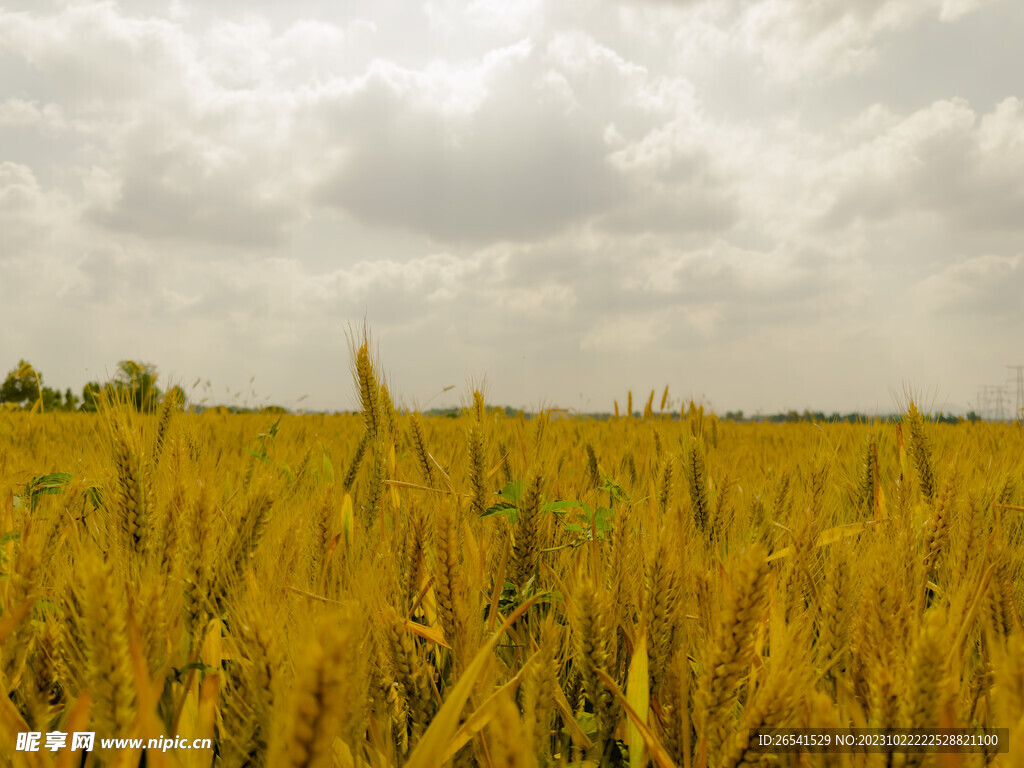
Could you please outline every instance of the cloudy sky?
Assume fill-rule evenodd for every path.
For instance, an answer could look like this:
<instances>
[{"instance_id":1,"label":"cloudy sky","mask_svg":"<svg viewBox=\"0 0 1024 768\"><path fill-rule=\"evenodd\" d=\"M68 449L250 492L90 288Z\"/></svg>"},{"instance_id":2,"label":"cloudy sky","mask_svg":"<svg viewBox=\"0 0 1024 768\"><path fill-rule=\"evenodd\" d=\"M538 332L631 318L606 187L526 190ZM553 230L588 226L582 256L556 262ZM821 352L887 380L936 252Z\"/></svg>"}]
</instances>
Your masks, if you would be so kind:
<instances>
[{"instance_id":1,"label":"cloudy sky","mask_svg":"<svg viewBox=\"0 0 1024 768\"><path fill-rule=\"evenodd\" d=\"M8 2L0 2L0 370L29 358L53 386L79 388L129 358L153 362L164 376L211 381L210 396L331 410L355 406L345 329L369 323L394 390L406 404L452 405L485 376L490 403L611 410L612 399L669 385L672 397L702 398L718 410L890 410L909 387L937 408L964 410L974 404L979 385L1006 383L1008 364L1024 363L1024 6L1019 0L558 0L220 2Z\"/></svg>"}]
</instances>

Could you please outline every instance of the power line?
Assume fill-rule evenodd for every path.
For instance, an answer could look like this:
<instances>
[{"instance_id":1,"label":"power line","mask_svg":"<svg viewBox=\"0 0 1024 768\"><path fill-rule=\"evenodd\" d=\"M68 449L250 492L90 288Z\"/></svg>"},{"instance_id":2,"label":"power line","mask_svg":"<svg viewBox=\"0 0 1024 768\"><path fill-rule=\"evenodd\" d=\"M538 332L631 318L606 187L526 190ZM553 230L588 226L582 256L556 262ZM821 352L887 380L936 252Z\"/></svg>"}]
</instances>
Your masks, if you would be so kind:
<instances>
[{"instance_id":1,"label":"power line","mask_svg":"<svg viewBox=\"0 0 1024 768\"><path fill-rule=\"evenodd\" d=\"M1007 421L1007 410L1012 408L1008 420L1024 419L1024 365L1006 365L1011 374L1004 385L979 385L977 392L976 411L979 418L985 421Z\"/></svg>"},{"instance_id":2,"label":"power line","mask_svg":"<svg viewBox=\"0 0 1024 768\"><path fill-rule=\"evenodd\" d=\"M1014 418L1020 418L1024 419L1024 365L1007 366L1013 375L1012 380L1016 387L1016 392Z\"/></svg>"},{"instance_id":3,"label":"power line","mask_svg":"<svg viewBox=\"0 0 1024 768\"><path fill-rule=\"evenodd\" d=\"M998 421L1002 422L1006 421L1006 408L1008 392L1008 387L1004 385L996 385L992 387L994 393L995 407L995 416Z\"/></svg>"},{"instance_id":4,"label":"power line","mask_svg":"<svg viewBox=\"0 0 1024 768\"><path fill-rule=\"evenodd\" d=\"M989 385L981 385L979 395L979 408L982 419L987 421L993 419L992 404L992 387Z\"/></svg>"}]
</instances>

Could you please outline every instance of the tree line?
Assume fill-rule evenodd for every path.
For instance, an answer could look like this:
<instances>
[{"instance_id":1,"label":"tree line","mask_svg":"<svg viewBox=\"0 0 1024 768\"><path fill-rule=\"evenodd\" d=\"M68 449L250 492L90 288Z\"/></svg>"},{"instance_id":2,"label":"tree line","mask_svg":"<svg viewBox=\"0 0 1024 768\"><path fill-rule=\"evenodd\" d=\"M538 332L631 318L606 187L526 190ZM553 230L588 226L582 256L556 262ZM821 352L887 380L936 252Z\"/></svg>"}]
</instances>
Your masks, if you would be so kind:
<instances>
[{"instance_id":1,"label":"tree line","mask_svg":"<svg viewBox=\"0 0 1024 768\"><path fill-rule=\"evenodd\" d=\"M105 398L118 398L130 403L138 410L144 412L154 412L162 399L163 393L157 384L157 368L152 364L126 360L120 361L114 376L106 382L91 381L85 384L79 396L68 387L63 393L59 388L52 388L46 385L42 374L29 362L21 359L17 366L9 371L0 388L0 407L4 406L43 412L64 411L96 411Z\"/></svg>"}]
</instances>

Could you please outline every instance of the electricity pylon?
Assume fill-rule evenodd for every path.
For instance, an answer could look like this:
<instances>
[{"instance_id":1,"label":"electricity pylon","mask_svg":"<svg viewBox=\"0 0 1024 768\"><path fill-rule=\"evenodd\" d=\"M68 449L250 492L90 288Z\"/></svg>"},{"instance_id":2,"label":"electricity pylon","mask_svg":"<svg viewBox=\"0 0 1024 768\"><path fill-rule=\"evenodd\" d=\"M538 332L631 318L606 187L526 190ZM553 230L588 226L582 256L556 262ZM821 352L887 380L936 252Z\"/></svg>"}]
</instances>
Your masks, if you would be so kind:
<instances>
[{"instance_id":1,"label":"electricity pylon","mask_svg":"<svg viewBox=\"0 0 1024 768\"><path fill-rule=\"evenodd\" d=\"M1014 366L1007 366L1014 375L1011 379L1016 386L1015 409L1014 414L1015 418L1024 419L1024 365L1018 365Z\"/></svg>"}]
</instances>

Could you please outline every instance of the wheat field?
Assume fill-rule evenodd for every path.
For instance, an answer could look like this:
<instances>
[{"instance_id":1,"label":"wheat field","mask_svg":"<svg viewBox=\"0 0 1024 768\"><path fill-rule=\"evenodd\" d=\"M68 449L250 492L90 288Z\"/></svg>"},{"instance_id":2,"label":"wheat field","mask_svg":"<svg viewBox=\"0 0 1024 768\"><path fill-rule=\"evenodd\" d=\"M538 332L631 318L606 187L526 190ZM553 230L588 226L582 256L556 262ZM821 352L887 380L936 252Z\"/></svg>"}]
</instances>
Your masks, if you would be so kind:
<instances>
[{"instance_id":1,"label":"wheat field","mask_svg":"<svg viewBox=\"0 0 1024 768\"><path fill-rule=\"evenodd\" d=\"M398 407L365 341L353 351L353 374L363 411L345 416L191 413L175 389L152 416L109 402L98 415L0 413L1 504L0 751L5 764L43 766L523 766L664 766L727 768L744 765L861 766L1024 766L1024 429L1007 424L935 424L910 402L900 423L737 424L692 404L673 420L650 398L641 418L584 419L508 416L474 390L459 418L429 417ZM960 753L855 752L758 753L751 728L1008 728L1009 750ZM19 732L87 731L103 736L209 738L211 749L15 751Z\"/></svg>"}]
</instances>

